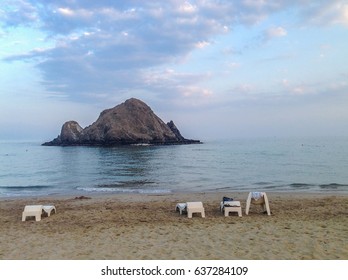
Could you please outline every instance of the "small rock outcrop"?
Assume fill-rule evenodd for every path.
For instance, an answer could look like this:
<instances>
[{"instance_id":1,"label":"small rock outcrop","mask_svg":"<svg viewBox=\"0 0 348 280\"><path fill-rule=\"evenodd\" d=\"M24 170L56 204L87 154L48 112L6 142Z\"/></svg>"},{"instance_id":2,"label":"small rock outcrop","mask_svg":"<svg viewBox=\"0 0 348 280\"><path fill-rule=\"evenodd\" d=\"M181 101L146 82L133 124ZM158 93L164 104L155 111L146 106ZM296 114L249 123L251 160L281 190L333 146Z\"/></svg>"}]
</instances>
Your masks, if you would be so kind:
<instances>
[{"instance_id":1,"label":"small rock outcrop","mask_svg":"<svg viewBox=\"0 0 348 280\"><path fill-rule=\"evenodd\" d=\"M62 127L60 137L62 142L70 143L74 143L79 140L82 134L83 128L75 121L68 121L70 122L66 122Z\"/></svg>"},{"instance_id":2,"label":"small rock outcrop","mask_svg":"<svg viewBox=\"0 0 348 280\"><path fill-rule=\"evenodd\" d=\"M181 141L185 141L186 139L182 136L180 132L176 126L173 121L171 121L167 123L167 125L175 135L178 140Z\"/></svg>"},{"instance_id":3,"label":"small rock outcrop","mask_svg":"<svg viewBox=\"0 0 348 280\"><path fill-rule=\"evenodd\" d=\"M50 146L68 146L77 145L100 146L143 144L165 145L174 144L185 144L200 143L200 140L193 140L184 138L172 120L167 125L152 111L150 107L140 100L132 98L113 108L105 110L101 113L98 119L91 125L83 129L76 121L68 121L62 126L61 133L58 137L49 142L43 143L43 145Z\"/></svg>"}]
</instances>

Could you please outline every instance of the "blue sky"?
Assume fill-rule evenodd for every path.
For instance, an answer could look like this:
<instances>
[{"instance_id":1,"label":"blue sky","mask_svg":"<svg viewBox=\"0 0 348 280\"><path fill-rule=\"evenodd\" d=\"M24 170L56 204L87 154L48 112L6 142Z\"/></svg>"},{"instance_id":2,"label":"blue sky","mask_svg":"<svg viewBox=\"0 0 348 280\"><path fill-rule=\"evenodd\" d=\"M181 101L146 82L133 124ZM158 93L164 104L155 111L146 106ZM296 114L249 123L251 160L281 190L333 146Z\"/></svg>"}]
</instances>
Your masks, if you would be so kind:
<instances>
[{"instance_id":1,"label":"blue sky","mask_svg":"<svg viewBox=\"0 0 348 280\"><path fill-rule=\"evenodd\" d=\"M309 1L305 0L277 1L258 0L214 1L210 0L184 1L175 0L159 1L63 0L59 1L45 0L0 0L0 140L32 139L45 141L56 137L64 121L77 120L83 128L95 121L102 110L113 107L131 97L139 98L148 104L165 122L173 119L184 136L204 140L219 138L252 137L267 137L348 136L348 1Z\"/></svg>"}]
</instances>

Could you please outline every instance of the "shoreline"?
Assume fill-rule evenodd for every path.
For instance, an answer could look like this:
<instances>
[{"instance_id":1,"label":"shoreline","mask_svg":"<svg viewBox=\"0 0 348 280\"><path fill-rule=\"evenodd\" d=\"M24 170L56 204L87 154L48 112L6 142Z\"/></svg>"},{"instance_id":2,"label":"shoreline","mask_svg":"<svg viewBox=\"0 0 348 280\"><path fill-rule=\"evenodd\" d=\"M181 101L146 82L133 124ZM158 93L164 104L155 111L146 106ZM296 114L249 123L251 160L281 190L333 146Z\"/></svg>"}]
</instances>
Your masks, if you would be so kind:
<instances>
[{"instance_id":1,"label":"shoreline","mask_svg":"<svg viewBox=\"0 0 348 280\"><path fill-rule=\"evenodd\" d=\"M0 260L19 259L34 259L38 260L51 259L65 260L84 259L94 260L99 259L139 260L144 259L174 260L195 259L214 259L221 260L236 259L257 260L261 259L290 260L312 259L319 260L331 260L348 259L348 249L346 245L346 237L348 233L348 195L333 193L299 193L267 192L272 215L268 216L261 213L257 206L251 206L249 216L245 215L247 192L192 192L188 193L153 194L108 194L88 195L89 199L75 199L75 196L57 196L34 198L0 198L0 237ZM32 220L21 222L21 215L25 205L38 204L55 205L57 212L49 217L45 217L39 222ZM206 219L196 215L191 219L175 211L176 202L202 201L205 208ZM218 210L222 196L230 196L241 202L243 217L233 215L226 217Z\"/></svg>"},{"instance_id":2,"label":"shoreline","mask_svg":"<svg viewBox=\"0 0 348 280\"><path fill-rule=\"evenodd\" d=\"M218 190L208 190L184 191L180 190L176 191L160 192L143 192L145 193L137 192L89 192L73 191L68 193L62 194L40 194L36 196L32 195L1 196L0 197L0 201L27 200L43 199L44 200L50 199L54 200L59 199L69 199L81 196L89 197L94 198L115 198L124 196L125 197L129 196L134 197L140 196L144 197L161 196L176 196L180 197L184 195L204 194L209 195L219 194L223 196L225 195L227 196L232 194L242 196L242 199L246 199L249 192L258 191L262 191L276 195L295 196L303 197L304 196L340 196L344 196L348 197L348 191L337 191L331 190L327 191L317 190L273 190L269 191L262 189L257 190L251 189L247 191L239 190L228 190L224 191Z\"/></svg>"}]
</instances>

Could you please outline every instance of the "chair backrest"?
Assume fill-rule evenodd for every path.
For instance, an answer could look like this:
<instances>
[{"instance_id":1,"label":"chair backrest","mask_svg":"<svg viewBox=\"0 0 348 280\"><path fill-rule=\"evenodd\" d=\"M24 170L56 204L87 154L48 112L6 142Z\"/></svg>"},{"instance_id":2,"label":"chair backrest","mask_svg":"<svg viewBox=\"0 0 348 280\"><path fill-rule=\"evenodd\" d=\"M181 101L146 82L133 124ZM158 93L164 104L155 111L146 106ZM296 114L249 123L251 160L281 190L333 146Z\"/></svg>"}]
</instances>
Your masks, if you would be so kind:
<instances>
[{"instance_id":1,"label":"chair backrest","mask_svg":"<svg viewBox=\"0 0 348 280\"><path fill-rule=\"evenodd\" d=\"M252 199L258 200L259 199L263 198L264 193L262 192L252 192L251 195Z\"/></svg>"}]
</instances>

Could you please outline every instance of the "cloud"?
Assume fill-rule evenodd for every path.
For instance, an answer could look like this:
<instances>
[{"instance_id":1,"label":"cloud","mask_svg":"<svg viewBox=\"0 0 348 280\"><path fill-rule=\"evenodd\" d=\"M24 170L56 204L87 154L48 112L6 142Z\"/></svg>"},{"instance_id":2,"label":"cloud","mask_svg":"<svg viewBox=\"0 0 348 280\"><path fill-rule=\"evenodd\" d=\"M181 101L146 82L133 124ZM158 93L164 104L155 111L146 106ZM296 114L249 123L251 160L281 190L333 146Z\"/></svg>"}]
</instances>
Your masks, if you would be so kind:
<instances>
[{"instance_id":1,"label":"cloud","mask_svg":"<svg viewBox=\"0 0 348 280\"><path fill-rule=\"evenodd\" d=\"M197 74L177 72L171 69L167 69L163 71L154 70L152 71L143 71L139 76L140 80L142 80L142 88L149 92L155 93L160 97L164 97L169 103L178 104L205 104L210 101L214 94L212 90L207 87L199 86L199 83L211 78L209 73Z\"/></svg>"},{"instance_id":2,"label":"cloud","mask_svg":"<svg viewBox=\"0 0 348 280\"><path fill-rule=\"evenodd\" d=\"M168 65L174 65L179 63L197 49L209 46L216 36L233 32L233 27L239 25L254 25L267 18L273 13L289 7L298 7L303 17L312 22L320 22L326 19L333 23L347 24L348 16L347 5L342 1L330 1L330 4L310 5L303 5L303 1L265 1L261 0L219 1L198 0L194 1L130 1L92 0L76 1L64 0L60 1L46 0L13 0L5 2L0 11L0 19L4 28L27 26L38 29L46 34L46 40L51 40L54 47L35 49L25 53L8 55L4 60L8 62L19 60L32 61L42 73L43 82L49 95L87 102L107 96L112 99L116 92L139 91L151 91L158 95L175 95L189 99L194 97L205 98L214 95L210 88L199 85L211 77L205 73L167 72ZM265 31L264 36L267 40L288 35L284 26L276 26Z\"/></svg>"},{"instance_id":3,"label":"cloud","mask_svg":"<svg viewBox=\"0 0 348 280\"><path fill-rule=\"evenodd\" d=\"M265 31L265 32L264 36L266 40L269 40L278 37L283 37L287 35L287 30L285 28L278 26L280 27L272 27Z\"/></svg>"},{"instance_id":4,"label":"cloud","mask_svg":"<svg viewBox=\"0 0 348 280\"><path fill-rule=\"evenodd\" d=\"M25 60L33 60L38 61L37 66L42 72L44 83L50 94L64 92L72 99L82 99L100 94L112 94L116 91L149 87L148 81L143 74L145 69L160 67L168 63L172 63L184 57L197 48L203 48L209 45L209 41L212 36L226 32L226 24L231 24L228 14L220 10L221 5L214 2L197 1L197 5L188 2L168 1L137 2L125 1L114 2L110 1L48 1L47 5L40 5L40 0L35 7L24 1L16 1L13 5L13 12L25 15L29 15L40 23L41 30L45 31L51 39L55 41L55 47L44 50L35 49L26 53L7 56L6 61ZM20 21L15 24L5 17L6 25L17 25ZM193 82L189 82L188 89L192 91ZM181 83L181 87L185 89L185 84ZM153 88L159 87L154 83ZM172 86L170 92L176 87Z\"/></svg>"},{"instance_id":5,"label":"cloud","mask_svg":"<svg viewBox=\"0 0 348 280\"><path fill-rule=\"evenodd\" d=\"M29 2L31 1L19 0L3 0L0 10L0 23L7 27L27 26L29 25L36 24L39 20L39 16L36 7Z\"/></svg>"},{"instance_id":6,"label":"cloud","mask_svg":"<svg viewBox=\"0 0 348 280\"><path fill-rule=\"evenodd\" d=\"M29 52L21 53L22 54L10 55L6 56L3 60L9 62L22 60L20 61L31 61L37 59L41 59L42 57L48 50L47 48L35 48ZM19 42L13 42L13 44L17 43Z\"/></svg>"},{"instance_id":7,"label":"cloud","mask_svg":"<svg viewBox=\"0 0 348 280\"><path fill-rule=\"evenodd\" d=\"M331 1L309 1L303 11L303 16L306 21L316 25L328 25L337 24L341 25L348 26L348 5L347 1L337 0L333 0Z\"/></svg>"}]
</instances>

